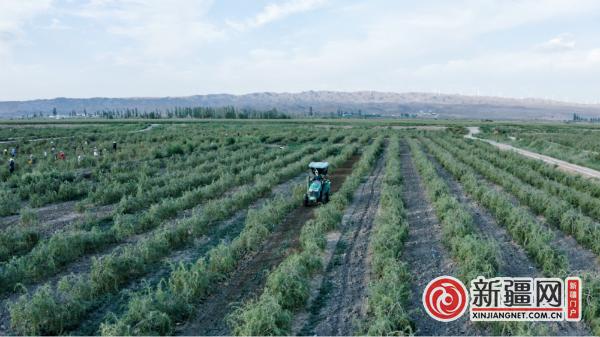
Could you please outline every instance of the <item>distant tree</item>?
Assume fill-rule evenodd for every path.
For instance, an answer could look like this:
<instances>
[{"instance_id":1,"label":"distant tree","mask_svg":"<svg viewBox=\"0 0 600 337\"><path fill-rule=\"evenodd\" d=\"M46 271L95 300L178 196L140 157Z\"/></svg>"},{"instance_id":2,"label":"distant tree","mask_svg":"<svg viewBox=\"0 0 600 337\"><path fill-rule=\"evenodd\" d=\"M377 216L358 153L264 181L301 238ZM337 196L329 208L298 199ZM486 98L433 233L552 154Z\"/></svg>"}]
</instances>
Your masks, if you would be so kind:
<instances>
[{"instance_id":1,"label":"distant tree","mask_svg":"<svg viewBox=\"0 0 600 337\"><path fill-rule=\"evenodd\" d=\"M54 107L52 111L53 116L56 117L57 115L57 109Z\"/></svg>"}]
</instances>

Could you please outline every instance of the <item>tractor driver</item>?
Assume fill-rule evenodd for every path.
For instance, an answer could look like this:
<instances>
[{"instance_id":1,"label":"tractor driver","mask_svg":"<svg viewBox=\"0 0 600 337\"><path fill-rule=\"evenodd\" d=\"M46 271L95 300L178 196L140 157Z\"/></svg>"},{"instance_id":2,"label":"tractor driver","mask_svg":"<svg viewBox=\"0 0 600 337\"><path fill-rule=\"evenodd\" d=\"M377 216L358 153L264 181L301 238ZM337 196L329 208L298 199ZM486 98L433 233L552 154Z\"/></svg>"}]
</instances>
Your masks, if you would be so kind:
<instances>
[{"instance_id":1,"label":"tractor driver","mask_svg":"<svg viewBox=\"0 0 600 337\"><path fill-rule=\"evenodd\" d=\"M314 169L313 173L315 177L314 176L313 180L320 180L322 179L317 169Z\"/></svg>"}]
</instances>

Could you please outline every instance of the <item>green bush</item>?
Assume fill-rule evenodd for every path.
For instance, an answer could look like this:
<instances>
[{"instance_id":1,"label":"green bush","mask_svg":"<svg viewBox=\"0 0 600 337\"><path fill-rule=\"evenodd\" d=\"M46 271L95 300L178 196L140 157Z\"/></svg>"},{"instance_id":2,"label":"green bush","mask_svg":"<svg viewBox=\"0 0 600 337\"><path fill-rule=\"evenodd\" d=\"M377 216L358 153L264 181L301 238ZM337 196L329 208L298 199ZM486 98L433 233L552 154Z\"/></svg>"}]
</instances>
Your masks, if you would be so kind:
<instances>
[{"instance_id":1,"label":"green bush","mask_svg":"<svg viewBox=\"0 0 600 337\"><path fill-rule=\"evenodd\" d=\"M494 214L499 224L504 225L515 240L524 247L528 254L539 264L546 275L562 276L566 275L567 265L566 257L553 244L553 233L548 229L543 228L534 217L529 214L527 210L513 205L510 197L504 192L498 191L480 182L475 176L475 170L456 159L467 162L480 172L484 172L480 159L466 155L462 152L458 152L455 148L449 148L445 151L435 142L428 140L423 142L433 154L446 168L462 182L467 192L472 195Z\"/></svg>"},{"instance_id":2,"label":"green bush","mask_svg":"<svg viewBox=\"0 0 600 337\"><path fill-rule=\"evenodd\" d=\"M355 164L351 175L347 177L341 187L333 196L331 202L315 211L315 219L306 223L301 232L300 242L303 252L289 255L269 276L263 293L258 301L250 302L231 313L228 319L231 325L233 333L237 335L254 334L273 334L282 335L290 333L291 326L288 319L281 318L292 317L292 311L301 307L306 303L309 295L311 276L322 267L321 256L326 232L336 227L341 219L345 207L350 203L355 189L359 186L361 178L371 169L383 147L383 137L378 137L364 152L359 162ZM352 153L348 151L344 157L348 159Z\"/></svg>"},{"instance_id":3,"label":"green bush","mask_svg":"<svg viewBox=\"0 0 600 337\"><path fill-rule=\"evenodd\" d=\"M289 311L283 310L278 301L274 296L268 293L263 293L258 301L251 301L233 311L232 315L228 317L229 325L234 327L232 331L232 335L243 336L282 336L288 334L291 329L292 317Z\"/></svg>"},{"instance_id":4,"label":"green bush","mask_svg":"<svg viewBox=\"0 0 600 337\"><path fill-rule=\"evenodd\" d=\"M442 233L445 245L447 245L453 257L457 261L460 268L460 278L466 282L480 275L491 277L495 276L498 268L498 253L497 248L492 241L483 238L475 232L473 220L471 215L450 192L448 185L439 177L435 168L414 140L409 140L414 161L424 183L428 196L432 202L437 215L442 225Z\"/></svg>"},{"instance_id":5,"label":"green bush","mask_svg":"<svg viewBox=\"0 0 600 337\"><path fill-rule=\"evenodd\" d=\"M372 253L371 266L373 276L368 288L367 315L358 332L359 334L380 335L411 335L415 332L406 309L409 300L411 276L407 267L401 260L401 253L403 249L404 242L408 236L408 225L401 195L402 180L399 157L400 153L398 137L395 136L391 138L387 153L387 159L381 192L380 205L374 223L373 233L369 247Z\"/></svg>"},{"instance_id":6,"label":"green bush","mask_svg":"<svg viewBox=\"0 0 600 337\"><path fill-rule=\"evenodd\" d=\"M8 190L3 188L0 191L0 216L6 216L16 214L19 212L20 206L20 198L16 193L12 193Z\"/></svg>"}]
</instances>

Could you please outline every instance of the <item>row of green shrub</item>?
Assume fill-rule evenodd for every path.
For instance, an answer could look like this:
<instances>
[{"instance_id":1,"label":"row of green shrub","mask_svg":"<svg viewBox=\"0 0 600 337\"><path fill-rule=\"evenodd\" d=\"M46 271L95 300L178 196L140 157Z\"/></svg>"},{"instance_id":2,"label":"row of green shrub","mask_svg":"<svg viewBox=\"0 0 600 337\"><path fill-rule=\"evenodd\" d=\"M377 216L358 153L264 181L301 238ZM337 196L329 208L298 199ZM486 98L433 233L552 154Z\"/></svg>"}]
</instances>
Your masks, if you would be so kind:
<instances>
[{"instance_id":1,"label":"row of green shrub","mask_svg":"<svg viewBox=\"0 0 600 337\"><path fill-rule=\"evenodd\" d=\"M513 152L514 151L502 151L484 142L470 141L468 143L473 145L481 149L489 151L499 156L499 158L505 158L512 161L517 161L534 171L541 174L547 178L569 187L590 195L595 198L600 198L600 183L596 181L580 176L557 170L555 166L546 163L542 161L526 157Z\"/></svg>"},{"instance_id":2,"label":"row of green shrub","mask_svg":"<svg viewBox=\"0 0 600 337\"><path fill-rule=\"evenodd\" d=\"M220 142L215 144L208 142L209 137L203 137L197 140L183 140L180 146L185 145L186 150L182 152L176 151L171 155L162 155L157 159L145 159L134 161L128 160L117 162L105 169L99 169L95 171L98 178L98 183L94 185L94 189L87 198L87 202L106 204L117 202L122 198L137 191L140 186L138 176L134 174L141 171L155 180L157 184L165 184L171 181L169 177L159 173L163 172L181 172L206 163L228 157L233 153L256 148L256 141L244 139L231 143ZM125 168L127 174L131 179L123 180L114 178L119 171ZM132 171L132 165L139 169Z\"/></svg>"},{"instance_id":3,"label":"row of green shrub","mask_svg":"<svg viewBox=\"0 0 600 337\"><path fill-rule=\"evenodd\" d=\"M8 186L23 200L28 200L30 207L37 207L56 202L80 199L89 195L90 199L104 204L118 201L123 195L132 192L131 184L116 186L112 177L125 167L130 178L128 182L135 182L140 167L150 169L159 165L165 167L196 155L200 157L210 151L228 146L234 149L241 146L256 145L259 140L256 135L246 135L238 137L219 137L223 128L215 128L205 127L203 133L187 135L182 140L181 133L174 129L161 128L150 133L131 134L126 132L109 134L99 137L108 140L99 143L97 137L73 136L54 139L55 143L50 143L51 139L38 142L21 142L10 145L19 147L19 155L16 159L17 163L17 170L14 174L6 176ZM50 148L56 147L56 151L64 150L67 154L67 160L55 160ZM283 141L290 139L310 139L307 137L301 138L293 134L278 134L277 139ZM91 151L93 146L105 150L101 157L93 157ZM36 160L33 166L26 163L29 153L34 154ZM112 140L117 141L120 149L116 152L110 151ZM86 154L81 162L75 154L82 154L85 148ZM79 174L92 168L91 176ZM19 209L12 209L10 214L16 214ZM42 154L45 150L49 154L46 159ZM83 145L86 140L90 140L89 144Z\"/></svg>"},{"instance_id":4,"label":"row of green shrub","mask_svg":"<svg viewBox=\"0 0 600 337\"><path fill-rule=\"evenodd\" d=\"M231 195L210 201L204 207L202 211L180 221L168 228L162 228L149 237L101 258L94 259L90 272L74 276L63 277L55 290L49 285L42 286L31 295L24 295L10 305L11 325L14 330L23 334L59 334L76 325L94 306L102 297L116 292L130 280L142 276L151 270L154 265L173 250L188 243L194 238L203 234L218 221L226 219L237 211L246 207L257 198L269 192L276 183L284 181L303 171L307 162L317 158L322 158L339 150L339 146L330 145L317 152L295 160L283 167L274 162L262 168L261 175L257 176L253 185L244 186ZM284 158L275 161L280 163Z\"/></svg>"},{"instance_id":5,"label":"row of green shrub","mask_svg":"<svg viewBox=\"0 0 600 337\"><path fill-rule=\"evenodd\" d=\"M132 296L128 303L126 312L121 317L111 316L110 320L101 324L101 335L174 335L174 322L186 319L194 310L194 305L201 298L205 296L214 288L215 284L228 276L243 256L257 249L262 241L289 210L300 203L302 195L295 191L294 197L285 199L280 197L266 204L260 210L249 210L242 233L229 244L221 244L209 251L206 257L201 258L192 264L181 263L174 265L169 277L161 280L156 288L146 288L143 292Z\"/></svg>"},{"instance_id":6,"label":"row of green shrub","mask_svg":"<svg viewBox=\"0 0 600 337\"><path fill-rule=\"evenodd\" d=\"M387 151L387 157L378 212L375 218L373 232L369 246L372 253L371 262L371 281L368 288L367 317L362 325L363 330L358 333L376 336L403 335L413 335L415 331L407 310L410 292L411 275L406 263L402 262L402 254L404 243L408 236L408 224L402 198L402 176L400 166L400 150L398 137L396 135L391 138Z\"/></svg>"},{"instance_id":7,"label":"row of green shrub","mask_svg":"<svg viewBox=\"0 0 600 337\"><path fill-rule=\"evenodd\" d=\"M291 163L296 162L308 154L316 152L319 148L317 145L308 145L300 149L267 162L263 161L263 158L268 158L268 155L261 155L245 162L237 173L223 172L218 179L207 185L193 189L176 198L167 198L163 199L158 203L153 205L147 210L137 214L117 214L114 219L113 229L114 229L118 238L141 233L156 227L162 221L172 218L179 212L193 207L207 200L214 199L222 195L229 189L252 182L256 176L285 166ZM337 147L324 145L330 151L335 151Z\"/></svg>"},{"instance_id":8,"label":"row of green shrub","mask_svg":"<svg viewBox=\"0 0 600 337\"><path fill-rule=\"evenodd\" d=\"M44 241L41 247L33 252L28 256L14 260L0 276L0 283L10 285L3 290L7 291L17 282L23 282L28 283L55 272L62 266L76 258L81 254L97 250L109 243L118 241L131 233L117 233L118 224L108 231L91 233L84 231L74 231L65 236L62 232L58 233L52 238ZM257 150L251 151L232 152L227 160L232 164L218 174L220 178L213 186L194 190L202 192L201 197L208 199L218 196L219 192L231 185L224 185L223 182L235 183L237 181L232 177L244 167L251 167L252 170L243 171L242 177L238 176L237 183L243 180L240 178L251 179L254 174L261 172L261 167L256 167L256 164L267 162L275 157L290 153L287 149L259 155ZM38 241L40 235L36 230L19 228L4 233L7 244L2 252L7 257L12 256L16 258L21 254L28 252ZM178 200L167 199L165 203L169 207L160 207L160 204L154 205L150 212L144 213L145 217L138 222L136 216L129 216L134 219L132 226L140 224L137 232L151 228L166 216L172 216L176 213L171 206L175 205ZM201 200L191 198L188 192L187 205ZM314 151L316 147L303 149L306 153ZM79 249L65 250L69 245ZM154 222L150 224L143 219L150 219ZM243 161L244 158L248 159L253 158L249 161ZM291 160L298 158L296 154ZM45 263L37 263L40 261L48 261ZM199 172L196 176L203 174ZM225 172L230 174L224 176Z\"/></svg>"},{"instance_id":9,"label":"row of green shrub","mask_svg":"<svg viewBox=\"0 0 600 337\"><path fill-rule=\"evenodd\" d=\"M531 216L524 208L513 206L508 195L488 186L477 178L474 170L468 166L456 160L456 156L447 152L429 139L422 139L423 143L442 165L460 181L466 192L488 209L495 217L499 225L505 227L513 239L524 248L527 253L540 267L543 273L549 276L564 276L568 267L565 256L552 245L553 234L548 230L537 223L535 217ZM496 335L544 335L549 333L546 327L525 322L496 322L489 324ZM503 263L512 263L512 261L503 261ZM440 139L434 138L437 142Z\"/></svg>"},{"instance_id":10,"label":"row of green shrub","mask_svg":"<svg viewBox=\"0 0 600 337\"><path fill-rule=\"evenodd\" d=\"M596 253L600 253L600 225L592 219L582 214L580 210L559 197L555 196L548 192L534 187L524 182L505 170L497 167L493 164L468 153L463 148L447 147L448 151L459 153L462 160L472 165L484 176L514 195L518 200L529 207L534 213L544 216L546 221L566 233L571 235L582 245L590 249Z\"/></svg>"},{"instance_id":11,"label":"row of green shrub","mask_svg":"<svg viewBox=\"0 0 600 337\"><path fill-rule=\"evenodd\" d=\"M20 228L10 227L12 228L5 229L0 232L0 263L6 261L16 254L23 254L32 249L39 240L40 236L38 231L28 228Z\"/></svg>"},{"instance_id":12,"label":"row of green shrub","mask_svg":"<svg viewBox=\"0 0 600 337\"><path fill-rule=\"evenodd\" d=\"M315 150L314 146L308 146L266 163L262 161L263 156L238 164L247 168L239 174L225 174L218 180L208 185L199 187L186 193L178 199L168 198L151 206L148 210L136 215L117 215L112 226L105 230L74 230L57 233L40 243L28 254L21 257L13 257L0 272L0 292L9 291L18 283L30 283L41 279L57 272L65 265L82 255L95 251L111 243L119 242L134 234L139 234L158 227L161 223L176 216L181 211L195 206L207 200L215 199L221 196L223 192L239 184L250 182L254 179L256 174L274 171L291 163L296 162L305 155ZM329 146L327 151L334 151L337 147Z\"/></svg>"},{"instance_id":13,"label":"row of green shrub","mask_svg":"<svg viewBox=\"0 0 600 337\"><path fill-rule=\"evenodd\" d=\"M255 149L243 149L233 152L227 157L223 156L219 159L204 162L204 164L183 165L175 171L156 179L147 179L137 182L135 188L137 193L122 196L118 204L116 210L117 213L133 213L143 209L148 205L155 203L161 199L175 197L186 191L190 190L198 186L205 185L216 180L225 173L234 173L243 168L238 164L261 156L261 154L269 154L262 159L267 161L281 154L285 154L289 151L282 151L278 153L274 151L266 151L262 148Z\"/></svg>"},{"instance_id":14,"label":"row of green shrub","mask_svg":"<svg viewBox=\"0 0 600 337\"><path fill-rule=\"evenodd\" d=\"M597 272L586 272L581 275L583 287L582 292L582 302L583 320L591 327L592 335L599 336L600 334L600 274Z\"/></svg>"},{"instance_id":15,"label":"row of green shrub","mask_svg":"<svg viewBox=\"0 0 600 337\"><path fill-rule=\"evenodd\" d=\"M209 163L222 163L226 161L231 164L231 158L242 153L246 153L251 150L256 151L261 148L250 142L238 143L231 145L220 145L212 144L195 147L192 152L183 156L177 156L168 160L147 160L139 167L143 170L132 170L131 166L125 173L123 179L119 179L119 165L99 174L98 182L86 200L88 203L103 204L115 203L141 190L148 195L153 195L146 189L157 188L167 185L193 169L198 168L206 169ZM243 161L250 157L242 157ZM169 174L160 174L165 171Z\"/></svg>"},{"instance_id":16,"label":"row of green shrub","mask_svg":"<svg viewBox=\"0 0 600 337\"><path fill-rule=\"evenodd\" d=\"M302 228L300 236L301 252L291 254L274 270L268 276L264 290L258 299L249 301L232 312L228 319L231 326L231 332L235 335L286 335L291 333L291 323L294 311L304 306L309 298L310 286L310 281L313 275L323 267L322 254L325 248L326 242L325 234L340 224L345 209L351 201L355 190L360 186L361 180L372 168L378 158L384 143L383 137L378 137L372 144L367 147L359 162L354 165L352 174L348 176L340 188L332 197L330 202L316 210L314 219L308 220Z\"/></svg>"},{"instance_id":17,"label":"row of green shrub","mask_svg":"<svg viewBox=\"0 0 600 337\"><path fill-rule=\"evenodd\" d=\"M21 226L13 226L8 230L0 233L0 241L3 241L7 243L0 251L0 261L4 255L15 258L24 253L27 253L35 244L41 236L40 231L41 229L33 227L24 228ZM243 161L237 155L233 155L234 159L236 159L236 165L230 166L228 167L233 171L246 167L252 167L258 163L261 163L261 159L267 161L276 158L278 153L273 153L266 155L259 155L256 152L254 157L246 158L247 160ZM187 187L176 182L172 186L178 186L184 189ZM62 237L64 232L62 231L54 235L55 236ZM191 176L198 177L203 175L199 172ZM70 239L74 239L78 236L70 236ZM111 233L106 233L107 236L111 236ZM140 199L145 199L144 197L140 197ZM7 254L1 254L3 251ZM62 241L66 241L63 237ZM161 220L159 217L157 221ZM54 255L50 255L52 258ZM108 242L108 240L103 241Z\"/></svg>"},{"instance_id":18,"label":"row of green shrub","mask_svg":"<svg viewBox=\"0 0 600 337\"><path fill-rule=\"evenodd\" d=\"M498 267L498 254L497 247L493 241L484 238L477 233L472 215L452 194L447 184L438 174L435 167L419 147L415 140L409 139L413 160L423 182L428 196L441 223L443 242L448 248L453 258L459 266L459 273L458 277L466 283L478 276L494 277L497 273Z\"/></svg>"},{"instance_id":19,"label":"row of green shrub","mask_svg":"<svg viewBox=\"0 0 600 337\"><path fill-rule=\"evenodd\" d=\"M83 140L70 137L65 139L56 139L57 144L51 144L47 141L31 143L11 144L11 146L20 146L17 158L17 171L7 178L6 186L12 190L14 198L27 200L30 207L39 207L51 203L79 199L85 196L95 188L97 177L101 176L101 173L121 166L116 157L122 157L129 162L129 180L135 180L136 172L131 165L144 160L143 152L137 143L130 144L126 142L121 142L118 153L107 152L105 156L93 158L91 153L85 157L83 161L79 162L74 154L76 149L81 154ZM54 154L49 150L56 145L57 151L64 150L68 153L67 160L54 160ZM91 162L95 168L90 176L84 176L80 171L90 167L86 162ZM35 163L30 166L27 162L29 152L35 155ZM19 211L18 207L10 209L10 214L15 214ZM47 159L42 156L43 151L48 153ZM91 152L91 144L86 148Z\"/></svg>"},{"instance_id":20,"label":"row of green shrub","mask_svg":"<svg viewBox=\"0 0 600 337\"><path fill-rule=\"evenodd\" d=\"M514 141L509 139L506 140L517 146L521 147L556 158L595 169L600 171L600 151L598 147L597 132L592 131L585 135L578 135L573 132L568 132L562 131L564 135L559 133L547 134L536 132L535 134L531 133L522 133L517 135L518 139ZM570 142L564 142L565 138L572 138ZM587 145L585 144L590 142L596 143Z\"/></svg>"},{"instance_id":21,"label":"row of green shrub","mask_svg":"<svg viewBox=\"0 0 600 337\"><path fill-rule=\"evenodd\" d=\"M522 181L548 193L555 196L552 201L554 207L562 210L558 213L565 213L574 207L594 219L594 220L579 214L580 220L590 223L600 220L600 200L589 193L553 180L546 175L559 176L566 174L540 161L527 158L515 152L500 150L488 144L481 142L472 142L467 143L461 140L448 139L454 144L485 160L497 167L513 175ZM599 186L596 182L588 180L587 186ZM549 220L557 221L553 223L557 224L559 219L549 219ZM543 171L539 169L542 167L547 169Z\"/></svg>"},{"instance_id":22,"label":"row of green shrub","mask_svg":"<svg viewBox=\"0 0 600 337\"><path fill-rule=\"evenodd\" d=\"M447 170L453 174L461 183L467 192L477 200L495 216L498 224L504 226L515 241L522 246L531 258L537 263L544 274L553 277L560 277L565 276L568 269L568 264L565 256L553 245L554 235L549 229L539 224L537 220L527 209L513 205L510 195L505 192L494 189L478 179L474 167L482 160L475 157L469 157L468 162L465 154L457 151L433 137L435 143L429 140L424 141L425 145Z\"/></svg>"},{"instance_id":23,"label":"row of green shrub","mask_svg":"<svg viewBox=\"0 0 600 337\"><path fill-rule=\"evenodd\" d=\"M6 236L6 241L10 241L12 246L19 247L24 246L23 242L29 242L32 240L23 241L27 238L23 233L26 232L32 232L32 235L26 236L30 238L33 234L38 238L42 236L40 233L40 229L30 226L26 229L21 226L14 226L8 231L0 235ZM251 157L252 159L250 162L241 160L238 155L232 155L236 161L236 165L230 166L228 168L234 171L243 167L247 164L251 166L262 161L259 159L269 160L274 158L277 154L271 154L268 156L259 156L258 159L256 157ZM9 250L7 247L8 252L10 256L18 256L17 252L24 253L30 250L16 249ZM182 186L175 181L172 185L176 186ZM29 245L29 249L33 248L33 246ZM147 205L152 205L149 201ZM185 186L181 187L185 189Z\"/></svg>"},{"instance_id":24,"label":"row of green shrub","mask_svg":"<svg viewBox=\"0 0 600 337\"><path fill-rule=\"evenodd\" d=\"M130 300L126 313L117 319L113 317L113 322L104 323L101 328L102 335L173 335L175 323L185 319L194 312L194 304L209 293L216 285L220 281L228 277L245 255L257 250L276 225L283 220L290 210L300 205L305 190L303 184L295 187L292 198L279 198L256 211L250 210L243 231L229 244L221 244L208 252L207 256L201 258L191 265L180 264L173 270L168 278L162 280L156 289L150 289ZM327 159L333 167L347 160L356 151L356 147L348 147L341 154ZM155 317L150 321L146 317Z\"/></svg>"},{"instance_id":25,"label":"row of green shrub","mask_svg":"<svg viewBox=\"0 0 600 337\"><path fill-rule=\"evenodd\" d=\"M0 184L0 216L7 216L17 214L21 206L20 199L15 195L5 183Z\"/></svg>"}]
</instances>

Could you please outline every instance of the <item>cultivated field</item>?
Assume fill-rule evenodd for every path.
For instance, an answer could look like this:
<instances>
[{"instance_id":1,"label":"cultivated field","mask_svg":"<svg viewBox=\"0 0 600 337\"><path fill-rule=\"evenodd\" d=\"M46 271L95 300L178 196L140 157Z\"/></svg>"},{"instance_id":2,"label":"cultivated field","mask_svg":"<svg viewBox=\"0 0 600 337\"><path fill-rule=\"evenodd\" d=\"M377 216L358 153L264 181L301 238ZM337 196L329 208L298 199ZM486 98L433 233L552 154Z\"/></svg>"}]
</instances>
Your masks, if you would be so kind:
<instances>
[{"instance_id":1,"label":"cultivated field","mask_svg":"<svg viewBox=\"0 0 600 337\"><path fill-rule=\"evenodd\" d=\"M355 335L600 335L600 181L467 136L467 129L461 124L440 123L319 121L319 128L310 121L257 122L214 121L190 123L74 123L35 125L6 124L0 127L2 158L0 173L0 335ZM583 277L583 321L576 323L472 323L467 316L449 323L436 322L424 311L421 298L425 284L439 275L452 275L466 282L478 276ZM594 127L575 125L496 124L482 123L478 136L593 169L600 169L600 140ZM329 203L308 207L302 206L310 161L329 161L332 192ZM12 147L17 150L15 171L10 175L7 165Z\"/></svg>"}]
</instances>

